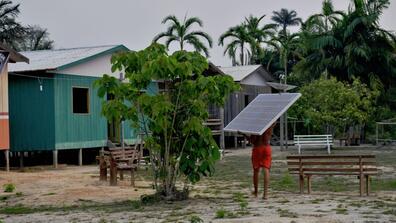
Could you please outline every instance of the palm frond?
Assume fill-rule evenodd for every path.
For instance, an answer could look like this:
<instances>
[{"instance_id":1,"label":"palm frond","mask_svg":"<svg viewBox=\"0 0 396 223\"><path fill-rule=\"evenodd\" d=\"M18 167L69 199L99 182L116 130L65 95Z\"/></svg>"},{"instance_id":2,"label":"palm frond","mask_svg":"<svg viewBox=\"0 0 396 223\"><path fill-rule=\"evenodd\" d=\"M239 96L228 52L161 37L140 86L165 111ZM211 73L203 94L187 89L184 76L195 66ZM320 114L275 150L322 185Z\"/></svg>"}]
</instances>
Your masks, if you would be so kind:
<instances>
[{"instance_id":1,"label":"palm frond","mask_svg":"<svg viewBox=\"0 0 396 223\"><path fill-rule=\"evenodd\" d=\"M209 36L210 35L202 31L194 31L185 36L186 41L191 36L199 36L205 39L208 43L211 49L213 45L213 41L212 38Z\"/></svg>"}]
</instances>

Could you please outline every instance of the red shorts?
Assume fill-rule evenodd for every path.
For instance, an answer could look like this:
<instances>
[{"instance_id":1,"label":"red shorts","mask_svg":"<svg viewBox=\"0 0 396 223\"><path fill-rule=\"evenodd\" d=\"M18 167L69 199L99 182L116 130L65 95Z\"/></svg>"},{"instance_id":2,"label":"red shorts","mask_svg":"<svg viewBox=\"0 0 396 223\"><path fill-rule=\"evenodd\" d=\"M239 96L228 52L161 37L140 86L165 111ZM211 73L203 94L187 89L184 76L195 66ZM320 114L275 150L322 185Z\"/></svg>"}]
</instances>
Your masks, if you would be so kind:
<instances>
[{"instance_id":1,"label":"red shorts","mask_svg":"<svg viewBox=\"0 0 396 223\"><path fill-rule=\"evenodd\" d=\"M252 153L252 161L253 169L256 169L262 167L269 169L271 168L272 154L270 145L260 145L262 146L255 147L253 148Z\"/></svg>"}]
</instances>

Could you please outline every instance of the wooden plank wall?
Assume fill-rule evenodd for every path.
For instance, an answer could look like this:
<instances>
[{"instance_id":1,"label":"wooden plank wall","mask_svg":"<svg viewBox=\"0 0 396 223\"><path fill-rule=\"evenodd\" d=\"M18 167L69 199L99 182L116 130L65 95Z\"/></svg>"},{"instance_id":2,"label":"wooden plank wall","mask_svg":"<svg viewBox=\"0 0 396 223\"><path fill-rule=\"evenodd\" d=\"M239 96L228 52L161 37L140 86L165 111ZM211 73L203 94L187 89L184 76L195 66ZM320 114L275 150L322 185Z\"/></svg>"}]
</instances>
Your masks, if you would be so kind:
<instances>
[{"instance_id":1,"label":"wooden plank wall","mask_svg":"<svg viewBox=\"0 0 396 223\"><path fill-rule=\"evenodd\" d=\"M9 149L9 121L8 94L8 82L7 63L4 68L2 73L0 73L0 150Z\"/></svg>"},{"instance_id":2,"label":"wooden plank wall","mask_svg":"<svg viewBox=\"0 0 396 223\"><path fill-rule=\"evenodd\" d=\"M258 94L269 93L271 93L271 87L267 86L259 86L245 85L241 84L241 91L235 92L230 95L225 105L225 109L224 111L225 115L224 120L224 124L225 126L230 122L245 108L245 103L246 105L245 99L248 99L250 103ZM230 135L228 132L226 135Z\"/></svg>"}]
</instances>

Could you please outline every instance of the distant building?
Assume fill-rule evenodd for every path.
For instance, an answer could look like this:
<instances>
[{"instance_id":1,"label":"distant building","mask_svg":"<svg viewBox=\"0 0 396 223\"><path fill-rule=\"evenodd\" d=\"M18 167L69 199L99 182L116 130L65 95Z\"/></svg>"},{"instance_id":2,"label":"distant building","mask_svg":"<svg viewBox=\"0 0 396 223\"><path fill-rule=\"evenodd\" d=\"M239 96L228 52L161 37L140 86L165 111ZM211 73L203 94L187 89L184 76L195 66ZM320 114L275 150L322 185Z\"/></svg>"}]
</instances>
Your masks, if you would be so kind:
<instances>
[{"instance_id":1,"label":"distant building","mask_svg":"<svg viewBox=\"0 0 396 223\"><path fill-rule=\"evenodd\" d=\"M232 93L229 97L224 108L224 124L225 126L239 114L258 94L283 92L284 90L287 91L294 88L295 86L277 83L275 78L261 65L248 65L244 66L220 67L219 68L223 73L232 77L236 83L240 83L241 89L242 90ZM226 136L230 136L234 137L234 144L238 143L237 142L237 136L227 133Z\"/></svg>"},{"instance_id":2,"label":"distant building","mask_svg":"<svg viewBox=\"0 0 396 223\"><path fill-rule=\"evenodd\" d=\"M26 57L20 54L4 45L0 43L0 150L5 151L6 169L8 172L9 168L9 156L10 140L9 135L10 137L9 130L9 111L8 88L8 64L10 63L23 62L27 63L30 61Z\"/></svg>"},{"instance_id":3,"label":"distant building","mask_svg":"<svg viewBox=\"0 0 396 223\"><path fill-rule=\"evenodd\" d=\"M97 95L97 90L93 85L94 81L106 74L119 78L121 74L112 72L110 60L113 53L130 50L121 44L114 46L103 46L66 49L33 51L20 53L30 59L30 64L17 64L10 66L9 90L10 108L10 123L11 143L10 147L12 152L43 151L54 151L54 165L57 165L57 150L80 149L80 156L83 148L95 148L106 147L108 139L119 140L120 134L120 124L109 123L101 113L102 105L101 100ZM133 143L136 138L136 133L129 125L125 125L124 132L126 142Z\"/></svg>"}]
</instances>

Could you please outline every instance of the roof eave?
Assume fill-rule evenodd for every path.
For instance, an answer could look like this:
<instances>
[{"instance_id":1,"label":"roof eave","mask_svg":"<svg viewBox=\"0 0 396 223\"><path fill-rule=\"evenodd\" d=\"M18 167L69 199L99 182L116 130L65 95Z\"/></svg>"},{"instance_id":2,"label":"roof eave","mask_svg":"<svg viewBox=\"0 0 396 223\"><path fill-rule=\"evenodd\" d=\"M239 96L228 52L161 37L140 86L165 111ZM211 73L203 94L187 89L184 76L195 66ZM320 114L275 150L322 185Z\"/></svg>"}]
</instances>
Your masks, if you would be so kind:
<instances>
[{"instance_id":1,"label":"roof eave","mask_svg":"<svg viewBox=\"0 0 396 223\"><path fill-rule=\"evenodd\" d=\"M14 63L17 62L24 62L29 63L29 59L23 55L12 49L4 44L0 42L0 48L4 50L5 51L9 52L10 56L10 62Z\"/></svg>"},{"instance_id":2,"label":"roof eave","mask_svg":"<svg viewBox=\"0 0 396 223\"><path fill-rule=\"evenodd\" d=\"M109 49L93 55L76 61L70 62L72 63L65 64L56 68L56 70L61 70L69 68L86 62L92 60L96 58L107 54L112 53L123 51L129 51L131 50L123 45L118 45L111 48Z\"/></svg>"}]
</instances>

